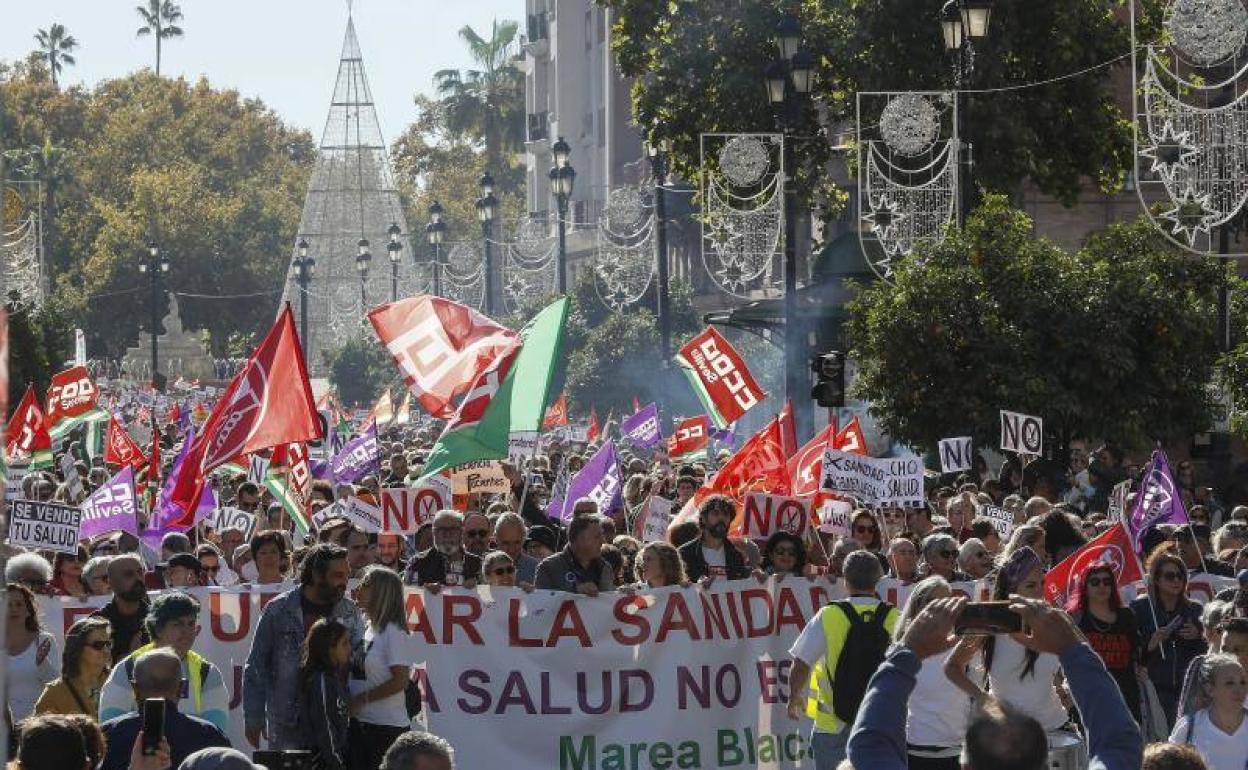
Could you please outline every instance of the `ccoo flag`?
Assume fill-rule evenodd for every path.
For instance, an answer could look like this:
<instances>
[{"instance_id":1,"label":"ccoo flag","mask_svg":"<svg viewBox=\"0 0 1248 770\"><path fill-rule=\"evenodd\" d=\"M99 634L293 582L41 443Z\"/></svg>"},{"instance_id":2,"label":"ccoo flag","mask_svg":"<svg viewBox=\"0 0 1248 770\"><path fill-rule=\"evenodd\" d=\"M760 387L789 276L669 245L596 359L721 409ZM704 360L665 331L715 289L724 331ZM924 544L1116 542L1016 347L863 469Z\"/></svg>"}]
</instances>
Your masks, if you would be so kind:
<instances>
[{"instance_id":1,"label":"ccoo flag","mask_svg":"<svg viewBox=\"0 0 1248 770\"><path fill-rule=\"evenodd\" d=\"M713 328L708 327L680 349L676 359L686 375L693 389L717 428L723 429L740 418L746 411L760 402L767 395L751 374L744 360L728 341Z\"/></svg>"},{"instance_id":2,"label":"ccoo flag","mask_svg":"<svg viewBox=\"0 0 1248 770\"><path fill-rule=\"evenodd\" d=\"M31 468L51 467L53 460L52 443L46 427L44 414L39 406L33 385L29 385L6 429L6 460L11 463L28 457Z\"/></svg>"},{"instance_id":3,"label":"ccoo flag","mask_svg":"<svg viewBox=\"0 0 1248 770\"><path fill-rule=\"evenodd\" d=\"M545 308L521 331L518 342L502 354L481 375L461 403L454 419L450 421L428 456L424 469L426 476L450 467L477 460L507 458L511 433L536 432L540 426L556 363L559 359L569 302L567 298L561 298Z\"/></svg>"},{"instance_id":4,"label":"ccoo flag","mask_svg":"<svg viewBox=\"0 0 1248 770\"><path fill-rule=\"evenodd\" d=\"M1188 521L1187 513L1164 452L1158 447L1153 453L1140 490L1127 517L1127 525L1136 553L1141 553L1144 535L1157 524L1166 523L1182 524Z\"/></svg>"}]
</instances>

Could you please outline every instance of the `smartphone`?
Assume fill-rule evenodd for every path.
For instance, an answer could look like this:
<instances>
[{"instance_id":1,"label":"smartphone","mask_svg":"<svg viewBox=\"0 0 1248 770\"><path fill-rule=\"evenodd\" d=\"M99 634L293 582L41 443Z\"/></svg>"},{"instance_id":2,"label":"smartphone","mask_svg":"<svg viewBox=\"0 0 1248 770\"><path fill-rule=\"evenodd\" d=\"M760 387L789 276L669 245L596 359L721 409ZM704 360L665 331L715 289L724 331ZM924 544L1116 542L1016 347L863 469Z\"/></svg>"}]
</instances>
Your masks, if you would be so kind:
<instances>
[{"instance_id":1,"label":"smartphone","mask_svg":"<svg viewBox=\"0 0 1248 770\"><path fill-rule=\"evenodd\" d=\"M156 753L164 736L166 699L150 698L144 701L143 708L143 720L142 724L143 740L141 749L144 756L152 756Z\"/></svg>"},{"instance_id":2,"label":"smartphone","mask_svg":"<svg viewBox=\"0 0 1248 770\"><path fill-rule=\"evenodd\" d=\"M1009 609L1009 603L1005 601L993 601L991 602L972 602L965 605L955 622L955 633L962 635L988 635L1022 632L1022 616Z\"/></svg>"}]
</instances>

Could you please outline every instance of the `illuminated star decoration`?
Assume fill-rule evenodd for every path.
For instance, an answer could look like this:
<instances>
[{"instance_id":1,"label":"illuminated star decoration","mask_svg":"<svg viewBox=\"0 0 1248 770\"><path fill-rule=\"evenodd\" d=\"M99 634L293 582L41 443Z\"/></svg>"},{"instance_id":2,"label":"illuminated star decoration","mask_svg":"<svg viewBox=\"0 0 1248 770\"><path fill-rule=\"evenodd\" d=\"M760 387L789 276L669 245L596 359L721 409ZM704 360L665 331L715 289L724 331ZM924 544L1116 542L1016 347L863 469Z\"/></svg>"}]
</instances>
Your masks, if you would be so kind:
<instances>
[{"instance_id":1,"label":"illuminated star decoration","mask_svg":"<svg viewBox=\"0 0 1248 770\"><path fill-rule=\"evenodd\" d=\"M521 298L527 291L529 287L526 281L518 275L512 275L506 283L505 288L509 296L515 299Z\"/></svg>"},{"instance_id":2,"label":"illuminated star decoration","mask_svg":"<svg viewBox=\"0 0 1248 770\"><path fill-rule=\"evenodd\" d=\"M1173 181L1179 173L1185 171L1200 151L1191 141L1191 131L1177 131L1168 119L1164 124L1161 132L1155 143L1140 150L1140 156L1152 160L1150 171L1159 175L1168 181Z\"/></svg>"},{"instance_id":3,"label":"illuminated star decoration","mask_svg":"<svg viewBox=\"0 0 1248 770\"><path fill-rule=\"evenodd\" d=\"M1198 232L1209 233L1217 214L1210 207L1210 197L1209 193L1197 194L1190 186L1177 201L1174 207L1162 213L1160 218L1173 221L1172 234L1185 236L1189 246L1193 244Z\"/></svg>"},{"instance_id":4,"label":"illuminated star decoration","mask_svg":"<svg viewBox=\"0 0 1248 770\"><path fill-rule=\"evenodd\" d=\"M888 196L882 196L876 206L862 217L864 221L869 223L872 231L880 241L885 251L893 255L901 254L905 246L899 241L894 239L896 234L895 229L907 216L900 211L900 206Z\"/></svg>"},{"instance_id":5,"label":"illuminated star decoration","mask_svg":"<svg viewBox=\"0 0 1248 770\"><path fill-rule=\"evenodd\" d=\"M724 218L719 218L713 223L709 234L709 238L718 253L723 254L727 253L732 245L740 237L733 226Z\"/></svg>"},{"instance_id":6,"label":"illuminated star decoration","mask_svg":"<svg viewBox=\"0 0 1248 770\"><path fill-rule=\"evenodd\" d=\"M723 260L723 266L716 273L722 286L731 292L739 292L745 290L745 281L744 272L736 257L727 254Z\"/></svg>"}]
</instances>

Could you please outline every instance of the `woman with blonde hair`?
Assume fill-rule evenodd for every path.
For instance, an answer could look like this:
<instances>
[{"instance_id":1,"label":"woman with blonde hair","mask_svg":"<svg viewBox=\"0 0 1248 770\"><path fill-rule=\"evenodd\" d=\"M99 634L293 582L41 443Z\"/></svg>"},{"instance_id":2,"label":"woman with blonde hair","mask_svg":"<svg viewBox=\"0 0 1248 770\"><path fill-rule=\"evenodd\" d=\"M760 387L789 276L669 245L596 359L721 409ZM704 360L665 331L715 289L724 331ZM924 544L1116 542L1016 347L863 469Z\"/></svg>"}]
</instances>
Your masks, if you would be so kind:
<instances>
[{"instance_id":1,"label":"woman with blonde hair","mask_svg":"<svg viewBox=\"0 0 1248 770\"><path fill-rule=\"evenodd\" d=\"M1023 547L1031 548L1041 559L1046 565L1048 561L1048 552L1046 548L1045 530L1038 525L1026 524L1015 528L1009 540L1000 557L1000 562L1004 563L1010 559L1014 552Z\"/></svg>"},{"instance_id":2,"label":"woman with blonde hair","mask_svg":"<svg viewBox=\"0 0 1248 770\"><path fill-rule=\"evenodd\" d=\"M638 581L637 588L656 588L670 586L687 586L689 582L677 549L667 542L655 541L644 545L638 553L635 564L635 571Z\"/></svg>"},{"instance_id":3,"label":"woman with blonde hair","mask_svg":"<svg viewBox=\"0 0 1248 770\"><path fill-rule=\"evenodd\" d=\"M350 684L351 699L350 706L351 720L349 741L350 767L354 770L372 770L379 767L387 749L411 725L405 695L410 676L410 671L403 583L397 573L380 565L371 565L364 570L356 595L356 601L368 621L364 637L365 650L362 668L353 672Z\"/></svg>"},{"instance_id":4,"label":"woman with blonde hair","mask_svg":"<svg viewBox=\"0 0 1248 770\"><path fill-rule=\"evenodd\" d=\"M1170 742L1189 744L1198 750L1204 758L1210 770L1241 770L1248 766L1248 722L1244 702L1248 692L1248 675L1234 656L1217 653L1205 656L1198 669L1198 710L1178 720L1170 737Z\"/></svg>"},{"instance_id":5,"label":"woman with blonde hair","mask_svg":"<svg viewBox=\"0 0 1248 770\"><path fill-rule=\"evenodd\" d=\"M35 713L84 714L94 720L98 716L100 691L110 671L112 646L110 622L105 618L93 616L78 620L70 628L65 636L61 676L46 686L35 705Z\"/></svg>"}]
</instances>

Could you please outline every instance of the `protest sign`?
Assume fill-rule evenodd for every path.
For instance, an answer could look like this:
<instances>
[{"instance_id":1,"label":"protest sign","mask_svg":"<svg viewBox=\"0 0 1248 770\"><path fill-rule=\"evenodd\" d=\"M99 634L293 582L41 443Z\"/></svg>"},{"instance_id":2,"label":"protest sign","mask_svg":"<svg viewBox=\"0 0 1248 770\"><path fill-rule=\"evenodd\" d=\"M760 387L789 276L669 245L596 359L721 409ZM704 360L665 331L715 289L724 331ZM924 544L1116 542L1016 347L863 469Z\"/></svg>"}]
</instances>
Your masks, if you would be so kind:
<instances>
[{"instance_id":1,"label":"protest sign","mask_svg":"<svg viewBox=\"0 0 1248 770\"><path fill-rule=\"evenodd\" d=\"M1012 512L1003 508L993 505L980 505L975 516L990 519L999 536L1004 540L1008 539L1014 528L1014 516Z\"/></svg>"},{"instance_id":2,"label":"protest sign","mask_svg":"<svg viewBox=\"0 0 1248 770\"><path fill-rule=\"evenodd\" d=\"M451 487L442 476L433 476L426 480L425 484L417 488L386 488L381 490L382 532L398 534L414 534L422 524L431 520L438 511L451 507Z\"/></svg>"},{"instance_id":3,"label":"protest sign","mask_svg":"<svg viewBox=\"0 0 1248 770\"><path fill-rule=\"evenodd\" d=\"M517 431L509 434L508 462L519 468L523 468L525 463L536 454L540 433L536 431Z\"/></svg>"},{"instance_id":4,"label":"protest sign","mask_svg":"<svg viewBox=\"0 0 1248 770\"><path fill-rule=\"evenodd\" d=\"M451 471L452 490L454 494L505 494L510 491L511 485L504 470L502 462L498 460L480 460L453 467Z\"/></svg>"},{"instance_id":5,"label":"protest sign","mask_svg":"<svg viewBox=\"0 0 1248 770\"><path fill-rule=\"evenodd\" d=\"M270 463L269 458L259 454L252 454L249 459L247 480L260 486L264 484Z\"/></svg>"},{"instance_id":6,"label":"protest sign","mask_svg":"<svg viewBox=\"0 0 1248 770\"><path fill-rule=\"evenodd\" d=\"M215 531L220 532L228 528L234 528L243 531L243 541L248 542L254 533L257 523L256 516L248 512L232 506L224 506L216 510L212 520L212 525Z\"/></svg>"},{"instance_id":7,"label":"protest sign","mask_svg":"<svg viewBox=\"0 0 1248 770\"><path fill-rule=\"evenodd\" d=\"M134 470L129 466L125 466L120 472L94 492L81 505L82 517L79 536L83 539L114 531L126 532L139 537L136 518L137 507L134 495Z\"/></svg>"},{"instance_id":8,"label":"protest sign","mask_svg":"<svg viewBox=\"0 0 1248 770\"><path fill-rule=\"evenodd\" d=\"M635 527L635 535L642 543L666 540L667 530L672 518L673 501L659 496L651 496L643 509L637 516Z\"/></svg>"},{"instance_id":9,"label":"protest sign","mask_svg":"<svg viewBox=\"0 0 1248 770\"><path fill-rule=\"evenodd\" d=\"M1001 449L1017 453L1038 456L1042 454L1043 436L1043 422L1041 418L1024 414L1001 410L1000 414L1001 422Z\"/></svg>"},{"instance_id":10,"label":"protest sign","mask_svg":"<svg viewBox=\"0 0 1248 770\"><path fill-rule=\"evenodd\" d=\"M832 449L825 449L822 465L822 489L854 498L863 506L874 507L900 506L905 507L916 507L924 505L923 464L919 457L874 458Z\"/></svg>"},{"instance_id":11,"label":"protest sign","mask_svg":"<svg viewBox=\"0 0 1248 770\"><path fill-rule=\"evenodd\" d=\"M56 552L73 554L77 552L82 513L77 507L19 499L12 502L9 517L9 532L8 543L37 550L51 550Z\"/></svg>"},{"instance_id":12,"label":"protest sign","mask_svg":"<svg viewBox=\"0 0 1248 770\"><path fill-rule=\"evenodd\" d=\"M444 589L436 595L407 587L404 599L409 626L396 659L412 662L423 697L422 727L453 742L459 767L478 768L502 765L512 770L630 767L629 752L638 752L638 767L744 767L785 770L811 767L808 719L790 720L785 715L789 650L805 623L827 602L844 596L843 587L825 581L769 583L718 580L710 590L667 588L628 594L606 594L594 601L555 592L525 593L517 588ZM201 605L195 651L220 668L227 683L240 682L264 604L294 584L259 587L188 589ZM108 598L39 597L39 609L60 649L71 624L102 606ZM227 737L237 746L246 746L241 694L234 683L229 704Z\"/></svg>"},{"instance_id":13,"label":"protest sign","mask_svg":"<svg viewBox=\"0 0 1248 770\"><path fill-rule=\"evenodd\" d=\"M783 530L801 537L806 533L810 520L810 498L751 493L744 496L744 508L743 535L755 539L766 539L776 531Z\"/></svg>"},{"instance_id":14,"label":"protest sign","mask_svg":"<svg viewBox=\"0 0 1248 770\"><path fill-rule=\"evenodd\" d=\"M939 443L939 453L942 473L954 473L972 470L972 436L941 439Z\"/></svg>"},{"instance_id":15,"label":"protest sign","mask_svg":"<svg viewBox=\"0 0 1248 770\"><path fill-rule=\"evenodd\" d=\"M823 501L818 510L820 531L839 536L847 536L850 532L850 528L854 509L852 504L846 501L830 499Z\"/></svg>"},{"instance_id":16,"label":"protest sign","mask_svg":"<svg viewBox=\"0 0 1248 770\"><path fill-rule=\"evenodd\" d=\"M11 465L7 467L8 474L6 479L5 500L14 500L22 496L22 481L28 474L30 469L28 465Z\"/></svg>"},{"instance_id":17,"label":"protest sign","mask_svg":"<svg viewBox=\"0 0 1248 770\"><path fill-rule=\"evenodd\" d=\"M365 532L380 532L382 525L381 509L357 497L351 496L344 501L339 513L354 525Z\"/></svg>"},{"instance_id":18,"label":"protest sign","mask_svg":"<svg viewBox=\"0 0 1248 770\"><path fill-rule=\"evenodd\" d=\"M570 439L574 442L579 443L587 443L588 439L588 426L577 424L569 426Z\"/></svg>"},{"instance_id":19,"label":"protest sign","mask_svg":"<svg viewBox=\"0 0 1248 770\"><path fill-rule=\"evenodd\" d=\"M62 477L71 500L76 503L86 494L72 454L66 453L61 456L59 464Z\"/></svg>"},{"instance_id":20,"label":"protest sign","mask_svg":"<svg viewBox=\"0 0 1248 770\"><path fill-rule=\"evenodd\" d=\"M1125 521L1125 516L1127 509L1127 504L1132 486L1132 481L1128 479L1113 486L1108 502L1108 513L1107 518L1109 522Z\"/></svg>"}]
</instances>

